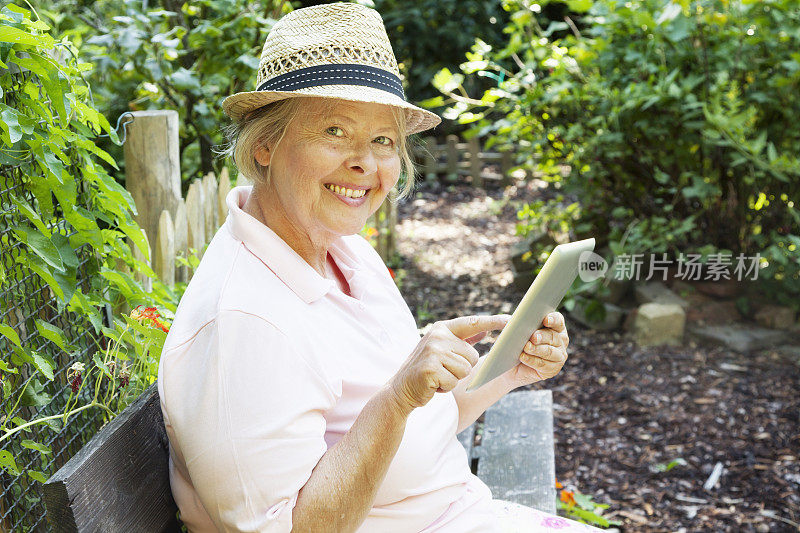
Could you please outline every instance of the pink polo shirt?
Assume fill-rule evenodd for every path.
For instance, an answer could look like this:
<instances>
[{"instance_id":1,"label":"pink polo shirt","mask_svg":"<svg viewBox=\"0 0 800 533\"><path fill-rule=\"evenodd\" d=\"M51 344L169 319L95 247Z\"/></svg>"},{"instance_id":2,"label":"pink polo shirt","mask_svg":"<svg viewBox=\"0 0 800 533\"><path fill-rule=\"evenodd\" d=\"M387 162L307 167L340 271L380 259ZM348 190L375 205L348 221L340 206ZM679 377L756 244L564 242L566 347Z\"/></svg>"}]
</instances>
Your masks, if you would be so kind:
<instances>
[{"instance_id":1,"label":"pink polo shirt","mask_svg":"<svg viewBox=\"0 0 800 533\"><path fill-rule=\"evenodd\" d=\"M269 228L241 210L253 188L237 187L228 194L228 219L213 238L178 307L158 367L158 386L169 443L171 488L185 525L193 532L234 531L290 531L296 498L323 454L343 437L368 401L398 370L421 339L414 319L379 255L360 235L341 237L328 250L347 280L352 296L344 295L334 281L322 277ZM462 533L495 531L489 488L470 471L465 451L456 438L458 408L452 393L437 393L427 405L411 412L398 450L377 493L374 505L358 531L387 533L432 532Z\"/></svg>"}]
</instances>

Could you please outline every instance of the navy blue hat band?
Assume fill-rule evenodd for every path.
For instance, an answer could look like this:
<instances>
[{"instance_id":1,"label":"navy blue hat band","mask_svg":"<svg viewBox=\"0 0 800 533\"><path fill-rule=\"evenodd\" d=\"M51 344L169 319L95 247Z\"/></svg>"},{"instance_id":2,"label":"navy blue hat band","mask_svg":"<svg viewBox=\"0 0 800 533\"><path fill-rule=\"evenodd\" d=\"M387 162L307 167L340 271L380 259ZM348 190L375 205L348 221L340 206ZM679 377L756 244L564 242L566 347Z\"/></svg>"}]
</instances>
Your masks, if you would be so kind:
<instances>
[{"instance_id":1,"label":"navy blue hat band","mask_svg":"<svg viewBox=\"0 0 800 533\"><path fill-rule=\"evenodd\" d=\"M308 87L331 85L350 85L365 86L383 90L405 100L400 78L392 73L383 69L359 64L326 64L299 69L270 79L258 86L257 91L292 91Z\"/></svg>"}]
</instances>

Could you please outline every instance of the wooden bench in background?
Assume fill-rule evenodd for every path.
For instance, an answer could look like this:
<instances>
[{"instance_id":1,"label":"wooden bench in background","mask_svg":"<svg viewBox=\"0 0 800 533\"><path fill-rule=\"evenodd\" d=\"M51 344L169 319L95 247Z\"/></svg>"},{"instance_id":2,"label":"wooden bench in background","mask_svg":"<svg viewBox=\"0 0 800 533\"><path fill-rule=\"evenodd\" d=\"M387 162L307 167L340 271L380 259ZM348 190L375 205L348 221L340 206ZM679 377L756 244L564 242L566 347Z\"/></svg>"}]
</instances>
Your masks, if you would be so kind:
<instances>
[{"instance_id":1,"label":"wooden bench in background","mask_svg":"<svg viewBox=\"0 0 800 533\"><path fill-rule=\"evenodd\" d=\"M168 441L164 427L157 389L155 382L139 398L99 431L89 442L44 484L44 497L48 519L55 532L77 532L176 533L182 530L177 515L177 508L171 493L168 474ZM517 502L555 514L554 463L552 400L550 390L514 391L486 411L484 424L479 427L475 424L458 435L468 454L474 472L490 487L495 498ZM475 431L481 433L480 446L473 446Z\"/></svg>"}]
</instances>

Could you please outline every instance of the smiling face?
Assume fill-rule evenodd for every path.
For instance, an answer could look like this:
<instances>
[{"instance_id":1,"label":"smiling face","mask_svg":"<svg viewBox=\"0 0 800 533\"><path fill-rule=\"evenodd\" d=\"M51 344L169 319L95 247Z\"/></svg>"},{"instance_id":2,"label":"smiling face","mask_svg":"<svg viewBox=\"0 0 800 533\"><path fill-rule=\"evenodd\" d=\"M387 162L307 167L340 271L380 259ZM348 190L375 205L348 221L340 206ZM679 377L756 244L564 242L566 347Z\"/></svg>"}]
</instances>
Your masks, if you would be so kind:
<instances>
[{"instance_id":1,"label":"smiling face","mask_svg":"<svg viewBox=\"0 0 800 533\"><path fill-rule=\"evenodd\" d=\"M262 165L269 165L270 177L259 202L268 226L296 250L321 249L327 251L328 244L340 236L355 234L363 228L368 217L377 210L399 178L401 163L398 146L400 140L394 112L388 105L307 98L297 115L289 124L283 137L276 146L262 147L255 151L256 160Z\"/></svg>"}]
</instances>

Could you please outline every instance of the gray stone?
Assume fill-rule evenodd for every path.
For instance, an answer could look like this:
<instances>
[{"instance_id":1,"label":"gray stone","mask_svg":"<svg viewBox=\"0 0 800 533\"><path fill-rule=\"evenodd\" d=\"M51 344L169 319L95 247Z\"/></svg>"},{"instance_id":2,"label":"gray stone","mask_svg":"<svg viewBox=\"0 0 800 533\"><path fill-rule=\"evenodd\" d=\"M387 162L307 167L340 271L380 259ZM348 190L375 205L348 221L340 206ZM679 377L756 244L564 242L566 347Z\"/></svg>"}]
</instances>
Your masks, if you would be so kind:
<instances>
[{"instance_id":1,"label":"gray stone","mask_svg":"<svg viewBox=\"0 0 800 533\"><path fill-rule=\"evenodd\" d=\"M686 315L682 307L676 304L646 303L638 308L633 329L633 333L636 343L642 346L673 345L680 345L683 338Z\"/></svg>"},{"instance_id":2,"label":"gray stone","mask_svg":"<svg viewBox=\"0 0 800 533\"><path fill-rule=\"evenodd\" d=\"M789 307L776 305L765 305L757 311L754 318L758 324L766 328L779 329L789 329L793 327L795 318L795 310Z\"/></svg>"},{"instance_id":3,"label":"gray stone","mask_svg":"<svg viewBox=\"0 0 800 533\"><path fill-rule=\"evenodd\" d=\"M636 301L641 304L651 303L672 304L678 305L685 310L689 307L689 303L664 285L663 283L656 281L636 284L634 288Z\"/></svg>"},{"instance_id":4,"label":"gray stone","mask_svg":"<svg viewBox=\"0 0 800 533\"><path fill-rule=\"evenodd\" d=\"M581 324L589 328L597 330L606 331L614 330L618 328L625 314L625 309L610 303L602 303L605 310L605 314L603 319L599 320L586 317L586 305L582 303L577 303L569 313L569 316Z\"/></svg>"},{"instance_id":5,"label":"gray stone","mask_svg":"<svg viewBox=\"0 0 800 533\"><path fill-rule=\"evenodd\" d=\"M702 340L727 347L732 350L743 353L762 349L771 348L788 342L788 334L784 331L762 328L746 323L738 323L727 325L711 325L703 326L697 325L689 327L689 332L694 336Z\"/></svg>"}]
</instances>

